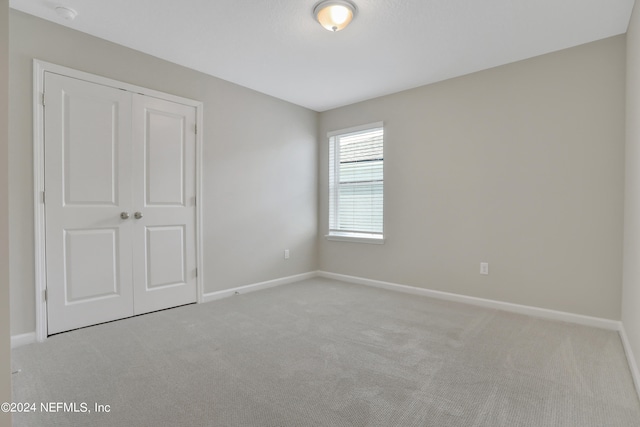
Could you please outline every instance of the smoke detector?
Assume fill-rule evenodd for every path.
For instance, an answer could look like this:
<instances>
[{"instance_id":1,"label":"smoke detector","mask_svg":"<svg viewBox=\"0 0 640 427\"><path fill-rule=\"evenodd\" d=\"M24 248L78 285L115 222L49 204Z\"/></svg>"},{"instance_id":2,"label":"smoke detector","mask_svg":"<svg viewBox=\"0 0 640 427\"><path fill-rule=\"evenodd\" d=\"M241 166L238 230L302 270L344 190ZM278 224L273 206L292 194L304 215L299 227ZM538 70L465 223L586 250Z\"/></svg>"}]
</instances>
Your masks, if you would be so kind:
<instances>
[{"instance_id":1,"label":"smoke detector","mask_svg":"<svg viewBox=\"0 0 640 427\"><path fill-rule=\"evenodd\" d=\"M73 21L76 17L78 13L73 9L65 6L56 6L55 9L56 13L61 17L68 21Z\"/></svg>"}]
</instances>

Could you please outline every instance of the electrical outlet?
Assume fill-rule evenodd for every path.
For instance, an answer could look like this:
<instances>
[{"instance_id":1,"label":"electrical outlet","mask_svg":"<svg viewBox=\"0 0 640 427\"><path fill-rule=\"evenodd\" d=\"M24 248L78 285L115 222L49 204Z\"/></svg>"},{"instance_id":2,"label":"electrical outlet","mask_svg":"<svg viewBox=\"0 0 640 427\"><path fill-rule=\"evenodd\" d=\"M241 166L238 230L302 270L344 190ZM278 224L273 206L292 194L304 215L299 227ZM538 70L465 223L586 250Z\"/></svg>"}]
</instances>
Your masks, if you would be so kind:
<instances>
[{"instance_id":1,"label":"electrical outlet","mask_svg":"<svg viewBox=\"0 0 640 427\"><path fill-rule=\"evenodd\" d=\"M285 249L284 252L284 259L288 259L290 258L290 254L289 249Z\"/></svg>"},{"instance_id":2,"label":"electrical outlet","mask_svg":"<svg viewBox=\"0 0 640 427\"><path fill-rule=\"evenodd\" d=\"M486 262L481 262L480 265L480 274L483 275L488 275L489 273L489 264Z\"/></svg>"}]
</instances>

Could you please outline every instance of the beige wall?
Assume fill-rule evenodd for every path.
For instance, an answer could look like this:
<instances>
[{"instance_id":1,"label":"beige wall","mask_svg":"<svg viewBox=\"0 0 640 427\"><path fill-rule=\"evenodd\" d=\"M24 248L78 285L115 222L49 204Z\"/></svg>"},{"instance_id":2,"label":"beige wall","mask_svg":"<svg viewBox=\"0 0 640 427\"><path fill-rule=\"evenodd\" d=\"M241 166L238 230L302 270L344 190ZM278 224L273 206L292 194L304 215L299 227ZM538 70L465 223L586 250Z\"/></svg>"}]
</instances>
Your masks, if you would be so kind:
<instances>
[{"instance_id":1,"label":"beige wall","mask_svg":"<svg viewBox=\"0 0 640 427\"><path fill-rule=\"evenodd\" d=\"M625 158L626 162L625 197L624 264L624 273L622 307L622 320L635 360L636 366L640 367L640 118L640 9L636 3L631 19L627 35L627 76L626 147Z\"/></svg>"},{"instance_id":2,"label":"beige wall","mask_svg":"<svg viewBox=\"0 0 640 427\"><path fill-rule=\"evenodd\" d=\"M622 258L625 82L625 36L620 36L322 113L320 117L319 235L327 232L327 131L378 121L385 122L385 245L373 245L319 240L319 266L321 270L490 299L612 319L620 319ZM490 276L479 275L479 262L490 262Z\"/></svg>"},{"instance_id":3,"label":"beige wall","mask_svg":"<svg viewBox=\"0 0 640 427\"><path fill-rule=\"evenodd\" d=\"M10 353L9 302L9 243L8 236L9 232L8 211L8 142L8 68L9 24L8 17L9 9L8 0L0 0L0 403L11 401ZM10 415L0 412L0 426L9 427L11 423Z\"/></svg>"},{"instance_id":4,"label":"beige wall","mask_svg":"<svg viewBox=\"0 0 640 427\"><path fill-rule=\"evenodd\" d=\"M317 192L317 113L235 85L13 10L10 15L10 102L10 193L9 198L11 231L10 238L12 335L35 331L33 219L32 134L32 58L39 59L118 80L204 102L203 205L204 271L205 291L210 292L316 270ZM283 254L284 249L291 249L291 258L285 262Z\"/></svg>"}]
</instances>

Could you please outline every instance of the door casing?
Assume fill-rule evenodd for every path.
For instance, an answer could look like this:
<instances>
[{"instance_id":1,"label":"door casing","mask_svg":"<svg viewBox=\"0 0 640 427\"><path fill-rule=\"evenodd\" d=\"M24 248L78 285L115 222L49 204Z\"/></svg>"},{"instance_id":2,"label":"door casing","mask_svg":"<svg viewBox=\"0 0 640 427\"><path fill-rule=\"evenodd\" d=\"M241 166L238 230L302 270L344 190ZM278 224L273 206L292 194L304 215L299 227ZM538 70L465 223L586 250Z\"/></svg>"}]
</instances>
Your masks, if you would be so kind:
<instances>
[{"instance_id":1,"label":"door casing","mask_svg":"<svg viewBox=\"0 0 640 427\"><path fill-rule=\"evenodd\" d=\"M196 108L196 189L196 261L197 275L196 279L197 297L197 303L203 302L203 281L204 273L202 256L202 176L203 106L202 102L165 93L122 82L39 60L33 59L33 136L34 207L35 285L36 319L36 339L40 342L47 340L46 266L45 235L44 172L44 81L45 71L102 85L124 90L191 106Z\"/></svg>"}]
</instances>

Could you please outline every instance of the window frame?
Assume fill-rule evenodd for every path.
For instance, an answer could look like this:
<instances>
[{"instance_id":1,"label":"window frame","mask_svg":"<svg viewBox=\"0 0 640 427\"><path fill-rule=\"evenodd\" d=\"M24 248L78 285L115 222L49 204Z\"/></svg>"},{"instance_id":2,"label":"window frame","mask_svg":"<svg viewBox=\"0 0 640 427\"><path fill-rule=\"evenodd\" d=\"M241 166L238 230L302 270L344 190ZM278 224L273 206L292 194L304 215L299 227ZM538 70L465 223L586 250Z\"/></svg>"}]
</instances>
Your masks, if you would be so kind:
<instances>
[{"instance_id":1,"label":"window frame","mask_svg":"<svg viewBox=\"0 0 640 427\"><path fill-rule=\"evenodd\" d=\"M328 156L328 205L327 232L325 236L327 240L347 242L352 242L376 244L384 244L385 240L384 189L384 158L385 146L384 123L380 121L353 127L331 131L327 133L327 140L329 145ZM339 169L337 164L331 165L331 151L339 150L339 138L350 134L374 130L380 128L383 132L383 159L382 168L383 172L382 185L383 202L382 211L382 232L378 233L374 232L342 232L338 230L331 230L331 217L338 215L337 208L338 205L337 200L331 201L332 196L336 199L338 196L337 191L332 191L332 182L336 183L334 187L339 186ZM334 161L339 161L338 157L334 155ZM336 212L331 212L333 206Z\"/></svg>"}]
</instances>

